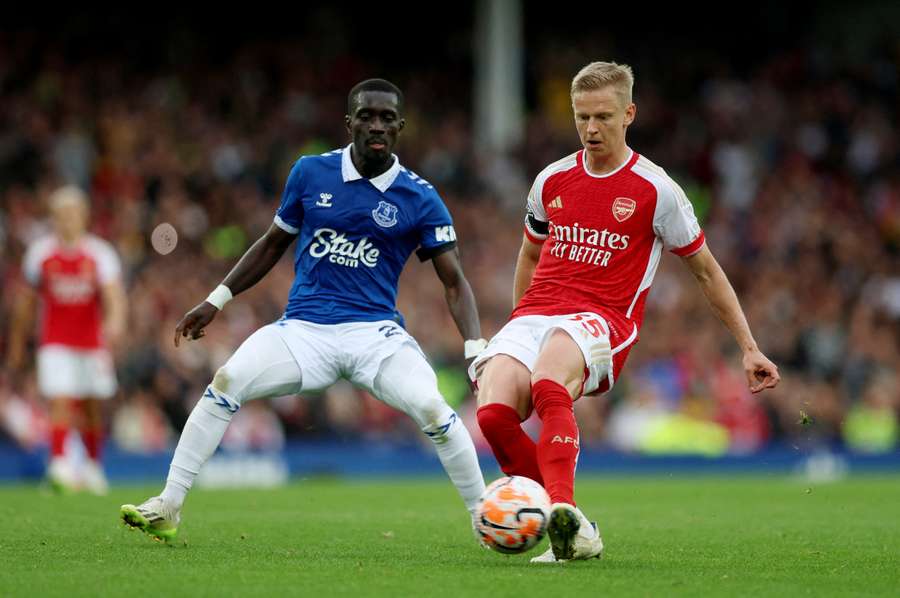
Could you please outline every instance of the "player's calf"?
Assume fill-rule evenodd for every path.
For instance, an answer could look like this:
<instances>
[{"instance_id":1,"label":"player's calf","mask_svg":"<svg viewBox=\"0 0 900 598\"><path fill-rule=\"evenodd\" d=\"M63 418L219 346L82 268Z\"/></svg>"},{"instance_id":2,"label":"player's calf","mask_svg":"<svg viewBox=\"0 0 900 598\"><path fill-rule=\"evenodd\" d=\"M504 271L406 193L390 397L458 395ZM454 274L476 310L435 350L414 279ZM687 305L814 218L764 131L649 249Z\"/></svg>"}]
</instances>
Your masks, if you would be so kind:
<instances>
[{"instance_id":1,"label":"player's calf","mask_svg":"<svg viewBox=\"0 0 900 598\"><path fill-rule=\"evenodd\" d=\"M533 388L535 408L543 424L537 446L537 461L548 493L554 502L573 504L575 466L579 451L579 435L576 421L574 416L572 399L566 389L559 384L545 379L534 384Z\"/></svg>"},{"instance_id":2,"label":"player's calf","mask_svg":"<svg viewBox=\"0 0 900 598\"><path fill-rule=\"evenodd\" d=\"M483 435L488 442L503 472L509 476L521 476L529 478L543 485L543 479L538 466L535 443L522 428L518 413L510 406L498 403L491 403L480 407L477 412L478 423Z\"/></svg>"}]
</instances>

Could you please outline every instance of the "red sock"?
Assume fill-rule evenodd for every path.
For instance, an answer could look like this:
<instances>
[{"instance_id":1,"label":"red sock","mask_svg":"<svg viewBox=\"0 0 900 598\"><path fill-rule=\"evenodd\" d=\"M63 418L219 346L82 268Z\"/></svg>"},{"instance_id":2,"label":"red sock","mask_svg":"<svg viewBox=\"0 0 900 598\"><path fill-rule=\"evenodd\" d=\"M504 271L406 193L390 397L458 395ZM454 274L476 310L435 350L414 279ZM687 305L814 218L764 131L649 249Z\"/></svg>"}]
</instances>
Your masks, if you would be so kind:
<instances>
[{"instance_id":1,"label":"red sock","mask_svg":"<svg viewBox=\"0 0 900 598\"><path fill-rule=\"evenodd\" d=\"M101 456L103 440L103 433L101 428L89 428L81 431L82 440L89 458L95 461L99 461Z\"/></svg>"},{"instance_id":2,"label":"red sock","mask_svg":"<svg viewBox=\"0 0 900 598\"><path fill-rule=\"evenodd\" d=\"M477 418L481 431L488 442L503 472L510 476L517 475L532 479L543 485L543 481L536 457L536 445L522 428L518 414L514 408L503 404L493 403L480 407L477 411Z\"/></svg>"},{"instance_id":3,"label":"red sock","mask_svg":"<svg viewBox=\"0 0 900 598\"><path fill-rule=\"evenodd\" d=\"M51 424L50 429L50 451L52 457L62 457L64 454L65 443L68 433L68 428L60 424Z\"/></svg>"},{"instance_id":4,"label":"red sock","mask_svg":"<svg viewBox=\"0 0 900 598\"><path fill-rule=\"evenodd\" d=\"M579 433L573 410L573 402L565 387L551 380L542 379L532 385L533 403L543 425L537 445L537 461L544 481L544 485L553 503L562 502L574 505L574 480L575 468L579 451Z\"/></svg>"}]
</instances>

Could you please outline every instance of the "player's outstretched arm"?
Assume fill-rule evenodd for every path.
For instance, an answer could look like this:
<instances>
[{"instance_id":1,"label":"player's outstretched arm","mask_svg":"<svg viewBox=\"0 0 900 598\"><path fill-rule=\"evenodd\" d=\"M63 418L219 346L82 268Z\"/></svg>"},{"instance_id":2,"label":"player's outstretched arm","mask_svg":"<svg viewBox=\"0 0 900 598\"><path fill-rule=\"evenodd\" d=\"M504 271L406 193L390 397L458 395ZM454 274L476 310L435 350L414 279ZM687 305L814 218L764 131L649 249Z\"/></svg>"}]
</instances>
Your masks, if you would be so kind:
<instances>
[{"instance_id":1,"label":"player's outstretched arm","mask_svg":"<svg viewBox=\"0 0 900 598\"><path fill-rule=\"evenodd\" d=\"M768 388L774 388L780 380L778 369L759 349L753 337L735 292L723 270L705 244L700 251L683 259L700 285L714 312L734 336L743 353L743 364L750 389L754 394Z\"/></svg>"},{"instance_id":2,"label":"player's outstretched arm","mask_svg":"<svg viewBox=\"0 0 900 598\"><path fill-rule=\"evenodd\" d=\"M205 335L204 328L210 323L227 300L254 285L270 271L297 236L287 232L273 223L266 233L249 248L228 274L220 286L205 300L188 312L176 326L174 344L179 345L180 338L196 339ZM220 296L223 291L227 295L224 299Z\"/></svg>"},{"instance_id":3,"label":"player's outstretched arm","mask_svg":"<svg viewBox=\"0 0 900 598\"><path fill-rule=\"evenodd\" d=\"M13 306L13 316L10 321L9 333L5 366L10 373L17 373L24 365L27 344L34 322L37 298L37 294L34 289L26 284L21 284L17 290L17 296Z\"/></svg>"},{"instance_id":4,"label":"player's outstretched arm","mask_svg":"<svg viewBox=\"0 0 900 598\"><path fill-rule=\"evenodd\" d=\"M445 289L445 297L452 316L464 340L472 340L481 338L480 322L475 297L470 285L464 275L460 261L458 249L454 249L439 254L432 259L437 274Z\"/></svg>"},{"instance_id":5,"label":"player's outstretched arm","mask_svg":"<svg viewBox=\"0 0 900 598\"><path fill-rule=\"evenodd\" d=\"M103 329L106 342L114 348L120 343L124 335L126 322L127 306L126 294L121 280L117 279L103 285L101 289L102 301L104 312L104 322Z\"/></svg>"},{"instance_id":6,"label":"player's outstretched arm","mask_svg":"<svg viewBox=\"0 0 900 598\"><path fill-rule=\"evenodd\" d=\"M523 241L518 255L514 279L514 294L513 309L517 306L520 300L530 285L535 270L539 260L542 247L541 244L532 242L527 236L523 235Z\"/></svg>"}]
</instances>

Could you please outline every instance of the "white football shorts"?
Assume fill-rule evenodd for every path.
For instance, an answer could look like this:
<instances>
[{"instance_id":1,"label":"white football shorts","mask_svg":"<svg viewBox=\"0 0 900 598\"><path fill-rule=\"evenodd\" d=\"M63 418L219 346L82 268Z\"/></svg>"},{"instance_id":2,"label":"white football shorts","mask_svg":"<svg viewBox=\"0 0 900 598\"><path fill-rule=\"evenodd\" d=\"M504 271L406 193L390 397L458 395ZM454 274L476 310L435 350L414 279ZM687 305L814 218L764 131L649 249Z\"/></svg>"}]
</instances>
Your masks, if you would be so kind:
<instances>
[{"instance_id":1,"label":"white football shorts","mask_svg":"<svg viewBox=\"0 0 900 598\"><path fill-rule=\"evenodd\" d=\"M244 341L222 368L212 385L241 404L248 400L323 390L343 378L372 392L382 363L405 346L413 347L410 357L428 363L418 344L399 324L391 321L363 322L324 325L295 319L284 319L260 328Z\"/></svg>"},{"instance_id":2,"label":"white football shorts","mask_svg":"<svg viewBox=\"0 0 900 598\"><path fill-rule=\"evenodd\" d=\"M472 380L476 379L484 365L492 357L499 354L509 355L524 364L529 370L533 371L540 351L552 332L558 329L567 333L580 348L586 364L583 390L581 394L590 394L598 389L600 385L608 376L612 367L612 354L609 335L609 326L603 317L595 313L585 312L581 313L553 316L531 315L518 317L508 322L490 341L486 349L480 353L470 366L469 375Z\"/></svg>"},{"instance_id":3,"label":"white football shorts","mask_svg":"<svg viewBox=\"0 0 900 598\"><path fill-rule=\"evenodd\" d=\"M57 344L49 344L39 348L37 352L37 375L40 394L49 399L62 398L77 398L108 399L115 394L117 387L114 365L110 353L104 349L79 349Z\"/></svg>"}]
</instances>

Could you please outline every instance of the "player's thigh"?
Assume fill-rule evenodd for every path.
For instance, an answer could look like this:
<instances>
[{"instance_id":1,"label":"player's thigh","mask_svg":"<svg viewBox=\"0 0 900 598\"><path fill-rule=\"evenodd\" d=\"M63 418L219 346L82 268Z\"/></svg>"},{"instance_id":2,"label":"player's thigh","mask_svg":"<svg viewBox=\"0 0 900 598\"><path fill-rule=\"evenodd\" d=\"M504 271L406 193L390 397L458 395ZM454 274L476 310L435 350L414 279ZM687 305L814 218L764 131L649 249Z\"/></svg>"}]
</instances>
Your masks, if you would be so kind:
<instances>
[{"instance_id":1,"label":"player's thigh","mask_svg":"<svg viewBox=\"0 0 900 598\"><path fill-rule=\"evenodd\" d=\"M298 393L302 386L302 370L275 325L268 325L259 329L246 339L222 367L217 370L211 385L215 390L241 403L250 400Z\"/></svg>"},{"instance_id":2,"label":"player's thigh","mask_svg":"<svg viewBox=\"0 0 900 598\"><path fill-rule=\"evenodd\" d=\"M407 414L422 428L446 424L448 417L455 415L438 390L437 379L434 371L418 347L412 344L404 344L382 362L372 386L374 396L386 404Z\"/></svg>"},{"instance_id":3,"label":"player's thigh","mask_svg":"<svg viewBox=\"0 0 900 598\"><path fill-rule=\"evenodd\" d=\"M523 421L530 416L532 408L531 399L531 375L529 369L519 360L509 355L503 354L498 354L491 357L484 365L478 380L479 389L477 399L479 407L494 403L504 404L515 409Z\"/></svg>"},{"instance_id":4,"label":"player's thigh","mask_svg":"<svg viewBox=\"0 0 900 598\"><path fill-rule=\"evenodd\" d=\"M580 396L585 376L586 363L582 350L569 333L560 327L550 330L539 352L531 378L532 384L542 379L551 380L566 387L573 399Z\"/></svg>"}]
</instances>

